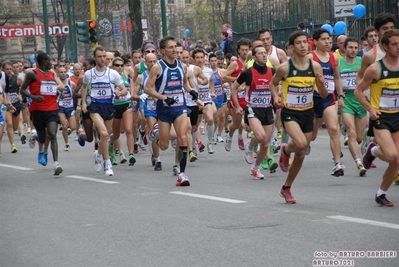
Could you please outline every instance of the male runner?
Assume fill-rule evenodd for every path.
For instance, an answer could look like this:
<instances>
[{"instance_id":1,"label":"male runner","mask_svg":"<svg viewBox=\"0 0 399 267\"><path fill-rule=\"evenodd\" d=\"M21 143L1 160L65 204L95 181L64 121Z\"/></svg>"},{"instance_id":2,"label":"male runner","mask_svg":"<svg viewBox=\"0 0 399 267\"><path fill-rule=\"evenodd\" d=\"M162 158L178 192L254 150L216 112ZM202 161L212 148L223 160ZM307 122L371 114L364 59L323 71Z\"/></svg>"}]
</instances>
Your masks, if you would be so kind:
<instances>
[{"instance_id":1,"label":"male runner","mask_svg":"<svg viewBox=\"0 0 399 267\"><path fill-rule=\"evenodd\" d=\"M399 122L398 118L399 112L399 39L399 30L395 29L384 33L381 39L380 47L384 49L385 55L382 59L374 63L365 70L363 77L355 91L355 95L358 100L370 113L370 127L374 127L374 134L379 144L372 142L368 145L367 150L363 158L364 168L369 169L373 160L377 157L389 163L389 164L383 176L381 185L376 194L375 201L382 206L393 207L394 203L390 201L386 198L386 194L390 186L396 177L399 169ZM370 86L370 104L367 100L363 92Z\"/></svg>"},{"instance_id":2,"label":"male runner","mask_svg":"<svg viewBox=\"0 0 399 267\"><path fill-rule=\"evenodd\" d=\"M305 157L305 153L312 137L313 125L313 97L314 85L316 85L322 98L327 97L328 93L324 85L325 82L322 69L319 63L311 60L307 57L308 49L308 44L306 32L298 31L291 34L289 38L289 44L292 48L294 56L289 60L278 67L276 73L273 77L269 89L271 92L276 106L282 106L281 116L283 125L292 139L288 144L282 144L280 155L280 167L284 173L289 170L287 178L280 191L280 195L285 198L286 203L296 204L296 199L292 196L290 188L299 172ZM282 80L282 93L281 98L278 94L278 90L277 85ZM289 163L290 153L295 153L294 159L290 167Z\"/></svg>"}]
</instances>

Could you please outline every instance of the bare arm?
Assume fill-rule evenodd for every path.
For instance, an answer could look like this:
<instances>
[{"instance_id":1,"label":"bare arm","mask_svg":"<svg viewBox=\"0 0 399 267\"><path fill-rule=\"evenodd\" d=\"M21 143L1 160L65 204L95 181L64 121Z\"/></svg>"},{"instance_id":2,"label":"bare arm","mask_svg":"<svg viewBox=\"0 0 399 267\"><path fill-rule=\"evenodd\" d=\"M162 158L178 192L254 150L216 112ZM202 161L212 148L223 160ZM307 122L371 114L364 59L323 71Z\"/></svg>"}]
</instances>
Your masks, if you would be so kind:
<instances>
[{"instance_id":1,"label":"bare arm","mask_svg":"<svg viewBox=\"0 0 399 267\"><path fill-rule=\"evenodd\" d=\"M278 48L277 50L278 56L280 60L280 63L283 63L287 61L288 60L287 57L286 53L281 49Z\"/></svg>"},{"instance_id":2,"label":"bare arm","mask_svg":"<svg viewBox=\"0 0 399 267\"><path fill-rule=\"evenodd\" d=\"M271 81L269 85L269 89L273 97L274 101L274 105L277 109L278 108L282 106L282 101L280 96L279 95L279 89L278 84L285 78L288 73L288 63L283 63L277 68L276 72L273 76Z\"/></svg>"},{"instance_id":3,"label":"bare arm","mask_svg":"<svg viewBox=\"0 0 399 267\"><path fill-rule=\"evenodd\" d=\"M230 82L232 83L236 81L236 77L232 77L231 75L237 70L238 66L237 62L235 61L231 63L227 69L224 76L223 77L223 82Z\"/></svg>"},{"instance_id":4,"label":"bare arm","mask_svg":"<svg viewBox=\"0 0 399 267\"><path fill-rule=\"evenodd\" d=\"M314 61L312 61L314 71L315 71L316 78L315 83L317 88L320 95L323 99L327 97L328 95L328 91L325 86L325 82L324 78L323 71L320 64Z\"/></svg>"},{"instance_id":5,"label":"bare arm","mask_svg":"<svg viewBox=\"0 0 399 267\"><path fill-rule=\"evenodd\" d=\"M134 66L134 70L132 79L135 84L137 78L139 74L140 68L140 64L141 63L137 64Z\"/></svg>"},{"instance_id":6,"label":"bare arm","mask_svg":"<svg viewBox=\"0 0 399 267\"><path fill-rule=\"evenodd\" d=\"M156 91L155 84L157 77L160 75L161 71L160 66L157 64L155 64L151 69L145 85L144 92L151 96L152 97L157 99L164 100L166 99L166 96L161 94Z\"/></svg>"},{"instance_id":7,"label":"bare arm","mask_svg":"<svg viewBox=\"0 0 399 267\"><path fill-rule=\"evenodd\" d=\"M374 63L374 53L373 49L369 51L362 57L361 64L361 66L358 72L356 79L356 84L359 84L360 82L363 78L366 70L370 65Z\"/></svg>"},{"instance_id":8,"label":"bare arm","mask_svg":"<svg viewBox=\"0 0 399 267\"><path fill-rule=\"evenodd\" d=\"M357 85L356 90L355 88L354 94L357 99L362 106L367 110L368 110L370 114L370 119L375 120L379 118L380 112L374 109L367 99L363 92L368 89L373 81L379 79L380 69L380 65L377 63L375 63L368 67L364 73L363 77Z\"/></svg>"}]
</instances>

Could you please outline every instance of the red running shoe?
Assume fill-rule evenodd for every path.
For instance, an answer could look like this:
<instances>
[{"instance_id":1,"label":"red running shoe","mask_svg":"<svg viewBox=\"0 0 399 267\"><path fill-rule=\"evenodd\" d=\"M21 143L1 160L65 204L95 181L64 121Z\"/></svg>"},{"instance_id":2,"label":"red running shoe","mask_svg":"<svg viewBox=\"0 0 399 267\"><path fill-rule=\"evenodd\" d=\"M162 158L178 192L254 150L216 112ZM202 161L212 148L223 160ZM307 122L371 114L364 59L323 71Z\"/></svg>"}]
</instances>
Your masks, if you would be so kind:
<instances>
[{"instance_id":1,"label":"red running shoe","mask_svg":"<svg viewBox=\"0 0 399 267\"><path fill-rule=\"evenodd\" d=\"M285 198L286 203L294 204L296 203L296 199L292 196L290 189L291 188L285 188L287 189L283 190L283 186L280 191L280 196L284 198Z\"/></svg>"}]
</instances>

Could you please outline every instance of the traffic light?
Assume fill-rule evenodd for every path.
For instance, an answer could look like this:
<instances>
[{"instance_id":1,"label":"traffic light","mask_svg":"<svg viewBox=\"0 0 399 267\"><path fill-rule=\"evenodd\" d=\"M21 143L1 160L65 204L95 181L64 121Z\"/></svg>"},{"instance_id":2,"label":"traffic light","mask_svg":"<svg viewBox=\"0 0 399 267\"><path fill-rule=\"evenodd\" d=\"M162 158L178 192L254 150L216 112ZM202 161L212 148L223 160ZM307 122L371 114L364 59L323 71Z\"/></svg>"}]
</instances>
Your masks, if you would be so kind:
<instances>
[{"instance_id":1,"label":"traffic light","mask_svg":"<svg viewBox=\"0 0 399 267\"><path fill-rule=\"evenodd\" d=\"M89 38L89 29L87 21L83 22L77 22L76 25L78 37L77 39L80 43L81 42L89 44L90 43Z\"/></svg>"},{"instance_id":2,"label":"traffic light","mask_svg":"<svg viewBox=\"0 0 399 267\"><path fill-rule=\"evenodd\" d=\"M78 38L76 39L80 42L86 43L88 44L93 43L97 43L98 41L98 36L95 22L90 20L89 20L82 22L78 22L76 23L77 29Z\"/></svg>"},{"instance_id":3,"label":"traffic light","mask_svg":"<svg viewBox=\"0 0 399 267\"><path fill-rule=\"evenodd\" d=\"M97 43L98 41L98 35L96 27L96 23L93 21L87 21L87 23L89 30L88 29L89 37L89 41L92 43Z\"/></svg>"}]
</instances>

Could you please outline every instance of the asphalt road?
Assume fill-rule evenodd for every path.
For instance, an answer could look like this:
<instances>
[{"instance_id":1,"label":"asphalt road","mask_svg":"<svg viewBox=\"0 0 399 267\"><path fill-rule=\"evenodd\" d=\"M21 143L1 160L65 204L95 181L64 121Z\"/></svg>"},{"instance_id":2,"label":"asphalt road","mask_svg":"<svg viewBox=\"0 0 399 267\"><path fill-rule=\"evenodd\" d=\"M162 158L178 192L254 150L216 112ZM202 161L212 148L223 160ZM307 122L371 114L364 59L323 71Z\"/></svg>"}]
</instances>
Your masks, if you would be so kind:
<instances>
[{"instance_id":1,"label":"asphalt road","mask_svg":"<svg viewBox=\"0 0 399 267\"><path fill-rule=\"evenodd\" d=\"M249 175L250 167L244 160L234 138L232 152L226 152L222 144L215 145L215 154L200 153L198 162L188 163L187 172L191 183L191 187L175 187L176 176L172 175L174 152L170 149L161 153L163 171L153 171L148 150L139 152L135 166L125 164L114 166L115 177L105 177L104 173L95 173L93 166L93 145L88 143L83 149L70 135L71 151L63 151L64 144L59 132L60 162L65 171L58 177L53 176L52 159L49 153L49 166L43 167L37 164L37 147L33 150L17 141L18 153L11 155L7 135L3 136L0 164L0 266L245 266L319 266L323 263L332 266L399 266L397 253L399 246L399 208L380 207L374 201L374 195L379 186L386 163L376 160L378 168L370 170L365 177L358 177L356 167L347 148L343 147L343 163L346 167L344 177L334 177L329 174L333 166L327 133L322 129L317 140L312 143L312 150L292 188L298 204L288 205L278 194L286 175L279 169L273 175L264 170L265 180L255 180ZM391 186L387 197L399 206L399 186ZM334 257L334 252L340 253L334 262L327 261ZM372 258L374 251L386 253ZM359 254L342 254L355 251Z\"/></svg>"}]
</instances>

